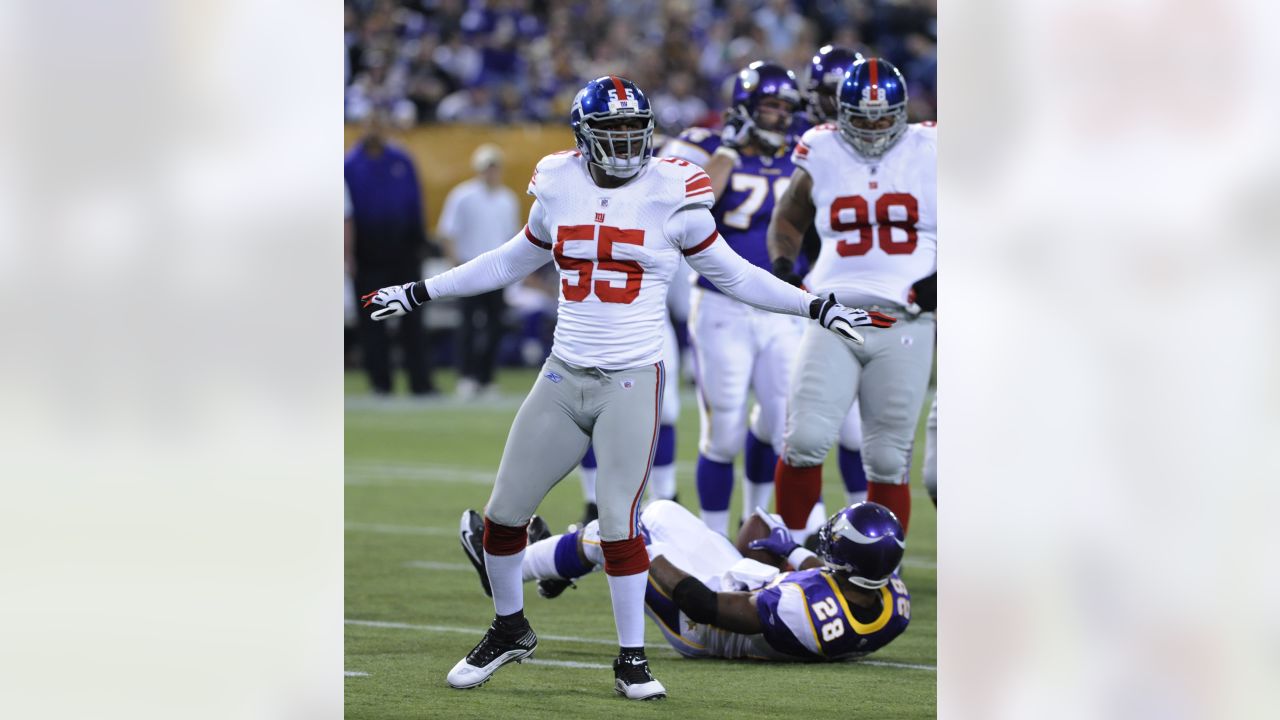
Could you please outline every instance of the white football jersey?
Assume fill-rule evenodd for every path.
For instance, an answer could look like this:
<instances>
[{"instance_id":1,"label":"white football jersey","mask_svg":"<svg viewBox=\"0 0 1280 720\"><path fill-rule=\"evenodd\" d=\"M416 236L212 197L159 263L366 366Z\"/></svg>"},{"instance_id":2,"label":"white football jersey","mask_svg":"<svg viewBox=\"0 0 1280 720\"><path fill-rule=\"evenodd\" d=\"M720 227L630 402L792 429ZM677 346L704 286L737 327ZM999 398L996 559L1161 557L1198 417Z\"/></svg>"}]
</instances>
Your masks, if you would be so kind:
<instances>
[{"instance_id":1,"label":"white football jersey","mask_svg":"<svg viewBox=\"0 0 1280 720\"><path fill-rule=\"evenodd\" d=\"M561 283L552 354L574 366L622 369L658 362L662 356L667 289L682 256L689 256L706 248L718 237L713 230L708 238L668 237L673 214L687 207L710 208L714 201L709 177L697 166L679 159L651 160L635 178L618 188L601 188L592 180L585 160L578 151L565 151L544 157L538 164L527 189L542 207L540 227L531 219L528 239L553 252Z\"/></svg>"},{"instance_id":2,"label":"white football jersey","mask_svg":"<svg viewBox=\"0 0 1280 720\"><path fill-rule=\"evenodd\" d=\"M936 129L931 125L913 124L886 154L873 160L861 157L843 140L834 124L823 124L807 130L793 152L793 162L812 176L816 227L822 242L817 262L805 279L806 286L821 297L833 292L841 301L861 303L879 300L905 306L913 283L936 272L937 241L936 198Z\"/></svg>"}]
</instances>

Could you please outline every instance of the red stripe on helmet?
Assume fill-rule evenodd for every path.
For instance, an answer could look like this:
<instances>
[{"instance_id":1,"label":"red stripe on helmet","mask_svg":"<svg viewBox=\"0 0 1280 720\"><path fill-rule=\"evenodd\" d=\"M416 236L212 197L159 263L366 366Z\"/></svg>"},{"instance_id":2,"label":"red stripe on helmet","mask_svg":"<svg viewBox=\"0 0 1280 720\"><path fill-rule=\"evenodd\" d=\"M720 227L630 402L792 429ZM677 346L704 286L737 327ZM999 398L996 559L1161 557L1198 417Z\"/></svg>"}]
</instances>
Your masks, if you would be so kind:
<instances>
[{"instance_id":1,"label":"red stripe on helmet","mask_svg":"<svg viewBox=\"0 0 1280 720\"><path fill-rule=\"evenodd\" d=\"M628 100L627 93L625 87L617 76L610 75L609 77L613 84L618 96L619 101L624 101Z\"/></svg>"},{"instance_id":2,"label":"red stripe on helmet","mask_svg":"<svg viewBox=\"0 0 1280 720\"><path fill-rule=\"evenodd\" d=\"M868 61L870 75L869 80L871 86L870 93L870 100L877 100L878 86L878 62L876 58L870 58Z\"/></svg>"}]
</instances>

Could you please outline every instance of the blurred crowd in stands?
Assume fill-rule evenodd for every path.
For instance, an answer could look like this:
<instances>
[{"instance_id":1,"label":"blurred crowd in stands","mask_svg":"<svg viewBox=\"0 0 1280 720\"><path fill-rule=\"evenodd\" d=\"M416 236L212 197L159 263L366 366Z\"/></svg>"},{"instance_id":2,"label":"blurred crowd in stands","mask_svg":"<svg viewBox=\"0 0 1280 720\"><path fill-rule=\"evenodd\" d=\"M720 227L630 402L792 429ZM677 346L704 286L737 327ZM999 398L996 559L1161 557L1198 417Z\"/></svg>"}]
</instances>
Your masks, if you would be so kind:
<instances>
[{"instance_id":1,"label":"blurred crowd in stands","mask_svg":"<svg viewBox=\"0 0 1280 720\"><path fill-rule=\"evenodd\" d=\"M770 59L801 73L816 49L828 42L885 57L901 68L910 85L912 120L936 118L936 0L499 0L347 0L345 7L345 115L348 122L360 122L376 107L387 108L398 126L450 122L486 123L563 122L574 94L587 80L606 74L624 75L638 83L654 103L659 132L673 133L695 124L716 125L735 73L754 60Z\"/></svg>"}]
</instances>

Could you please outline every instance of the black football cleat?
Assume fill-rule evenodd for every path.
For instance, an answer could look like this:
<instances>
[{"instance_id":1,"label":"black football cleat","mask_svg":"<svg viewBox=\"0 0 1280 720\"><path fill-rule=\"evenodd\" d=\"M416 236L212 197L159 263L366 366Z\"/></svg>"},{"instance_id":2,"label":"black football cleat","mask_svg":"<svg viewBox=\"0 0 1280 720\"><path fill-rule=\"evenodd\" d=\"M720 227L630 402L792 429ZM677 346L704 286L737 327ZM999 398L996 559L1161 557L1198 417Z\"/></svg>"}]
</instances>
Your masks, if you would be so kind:
<instances>
[{"instance_id":1,"label":"black football cleat","mask_svg":"<svg viewBox=\"0 0 1280 720\"><path fill-rule=\"evenodd\" d=\"M484 684L502 666L512 662L519 663L532 655L537 645L537 637L527 622L523 620L515 630L501 631L497 629L498 623L496 619L480 642L448 672L447 682L450 687L457 689L471 689Z\"/></svg>"},{"instance_id":2,"label":"black football cleat","mask_svg":"<svg viewBox=\"0 0 1280 720\"><path fill-rule=\"evenodd\" d=\"M558 578L551 578L538 581L537 586L539 595L544 598L553 599L563 593L565 589L576 586L572 581ZM530 545L550 537L551 533L544 519L537 515L533 515L528 526L528 541Z\"/></svg>"},{"instance_id":3,"label":"black football cleat","mask_svg":"<svg viewBox=\"0 0 1280 720\"><path fill-rule=\"evenodd\" d=\"M579 524L584 526L595 520L597 520L599 516L597 503L589 502L585 504L583 516Z\"/></svg>"},{"instance_id":4,"label":"black football cleat","mask_svg":"<svg viewBox=\"0 0 1280 720\"><path fill-rule=\"evenodd\" d=\"M615 675L615 691L628 699L641 700L655 700L667 698L664 686L652 676L645 656L641 654L624 653L614 660L613 666Z\"/></svg>"},{"instance_id":5,"label":"black football cleat","mask_svg":"<svg viewBox=\"0 0 1280 720\"><path fill-rule=\"evenodd\" d=\"M484 594L492 598L492 592L485 565L483 546L484 521L481 515L473 510L467 509L462 515L460 525L459 537L462 548L478 573Z\"/></svg>"}]
</instances>

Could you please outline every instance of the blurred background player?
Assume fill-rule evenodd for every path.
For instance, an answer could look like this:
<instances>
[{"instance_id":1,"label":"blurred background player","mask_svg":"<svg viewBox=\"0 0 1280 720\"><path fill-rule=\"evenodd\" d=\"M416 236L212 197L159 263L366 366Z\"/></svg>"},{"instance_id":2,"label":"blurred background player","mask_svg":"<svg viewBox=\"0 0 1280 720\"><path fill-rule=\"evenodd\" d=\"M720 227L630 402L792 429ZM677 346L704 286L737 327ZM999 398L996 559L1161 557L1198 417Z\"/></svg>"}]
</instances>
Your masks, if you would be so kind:
<instances>
[{"instance_id":1,"label":"blurred background player","mask_svg":"<svg viewBox=\"0 0 1280 720\"><path fill-rule=\"evenodd\" d=\"M935 393L928 417L926 431L926 447L924 467L922 469L922 476L923 484L933 504L937 506L937 397Z\"/></svg>"},{"instance_id":2,"label":"blurred background player","mask_svg":"<svg viewBox=\"0 0 1280 720\"><path fill-rule=\"evenodd\" d=\"M455 267L500 246L520 229L518 200L514 192L502 184L503 153L496 145L485 143L476 148L471 157L471 165L475 176L455 186L447 195L437 228L438 238L450 263ZM457 393L463 399L491 391L499 344L504 330L504 290L498 290L458 300L461 317L456 333L458 374Z\"/></svg>"},{"instance_id":3,"label":"blurred background player","mask_svg":"<svg viewBox=\"0 0 1280 720\"><path fill-rule=\"evenodd\" d=\"M797 167L790 187L775 211L769 229L769 254L784 261L796 257L805 231L814 223L822 239L821 253L807 281L813 290L845 302L868 304L905 319L890 332L877 334L863 346L838 349L820 336L806 332L789 399L784 456L776 473L777 509L790 528L801 528L822 494L822 464L855 398L860 402L863 434L863 464L868 480L868 499L890 508L907 530L911 505L907 480L912 444L930 378L935 334L934 313L909 307L914 283L936 273L937 233L936 206L936 132L932 126L907 125L907 85L898 70L884 59L870 58L853 64L840 85L837 125L820 125L806 132L792 155Z\"/></svg>"},{"instance_id":4,"label":"blurred background player","mask_svg":"<svg viewBox=\"0 0 1280 720\"><path fill-rule=\"evenodd\" d=\"M699 167L673 158L649 163L654 123L649 101L632 81L604 75L588 83L578 94L570 115L578 150L551 154L538 163L527 190L536 198L523 231L498 249L436 277L382 288L365 296L375 321L403 316L432 299L472 295L509 285L554 259L561 277L559 315L552 354L513 422L481 528L464 526L461 535L482 533L483 563L495 606L495 620L484 637L448 674L449 686L462 689L483 685L500 666L531 656L538 642L524 614L521 569L530 518L546 494L579 462L589 443L594 442L599 461L600 538L620 648L614 663L615 690L629 699L647 700L666 696L666 690L651 674L644 650L643 608L649 561L639 530L639 506L656 447L664 379L662 326L668 285L680 256L733 297L776 312L809 317L846 342L865 343L856 326L891 327L896 319L826 301L780 281L742 259L721 241L708 208L713 204L709 178Z\"/></svg>"},{"instance_id":5,"label":"blurred background player","mask_svg":"<svg viewBox=\"0 0 1280 720\"><path fill-rule=\"evenodd\" d=\"M806 102L805 112L799 116L793 130L798 137L810 128L818 125L836 122L838 105L837 98L839 88L847 71L854 63L864 59L860 52L842 46L824 45L813 55L803 74L803 86ZM862 442L860 408L856 398L841 426L837 446L838 465L845 490L847 505L867 500L867 481L862 462L861 449ZM811 226L805 233L804 250L822 247L816 228ZM784 258L779 258L777 268L783 273L788 272L790 263ZM820 515L826 515L820 501L813 510Z\"/></svg>"},{"instance_id":6,"label":"blurred background player","mask_svg":"<svg viewBox=\"0 0 1280 720\"><path fill-rule=\"evenodd\" d=\"M375 288L420 274L426 241L421 192L412 158L387 140L388 118L384 110L375 110L367 118L361 140L347 156L344 166L344 175L351 202L352 232L348 234L351 248L347 255L348 272L353 274L355 287L361 289ZM421 397L435 392L426 344L423 314L399 321L396 331L412 394ZM388 325L372 321L363 313L359 315L358 326L364 364L374 394L386 396L392 392L391 353Z\"/></svg>"},{"instance_id":7,"label":"blurred background player","mask_svg":"<svg viewBox=\"0 0 1280 720\"><path fill-rule=\"evenodd\" d=\"M757 521L743 526L736 546L675 503L654 502L643 511L640 521L651 559L651 578L646 597L646 612L676 651L690 657L744 658L779 661L814 660L841 661L863 656L882 648L906 630L910 619L910 594L894 570L902 559L905 545L902 528L888 508L872 503L856 503L837 512L818 528L817 554L798 545L778 518L759 512ZM540 522L535 536L531 522L530 545L523 562L523 581L538 583L541 596L557 597L571 582L596 570L602 562L596 523L553 537ZM474 563L475 551L466 546L476 540L463 537L463 546ZM464 514L464 525L479 517L471 509ZM483 587L484 569L477 564Z\"/></svg>"},{"instance_id":8,"label":"blurred background player","mask_svg":"<svg viewBox=\"0 0 1280 720\"><path fill-rule=\"evenodd\" d=\"M787 385L804 325L798 320L760 311L721 294L707 279L699 277L692 292L689 330L695 358L701 429L696 477L702 519L713 531L727 536L730 501L734 484L734 457L744 448L744 510L767 504L772 491L773 471L782 443ZM717 201L712 211L722 234L735 252L764 271L771 267L764 237L775 200L783 194L791 175L789 128L802 99L795 75L774 63L754 62L738 73L732 89L732 104L719 135L703 128L690 128L665 146L664 154L703 166ZM748 399L752 390L759 405L748 432Z\"/></svg>"}]
</instances>

